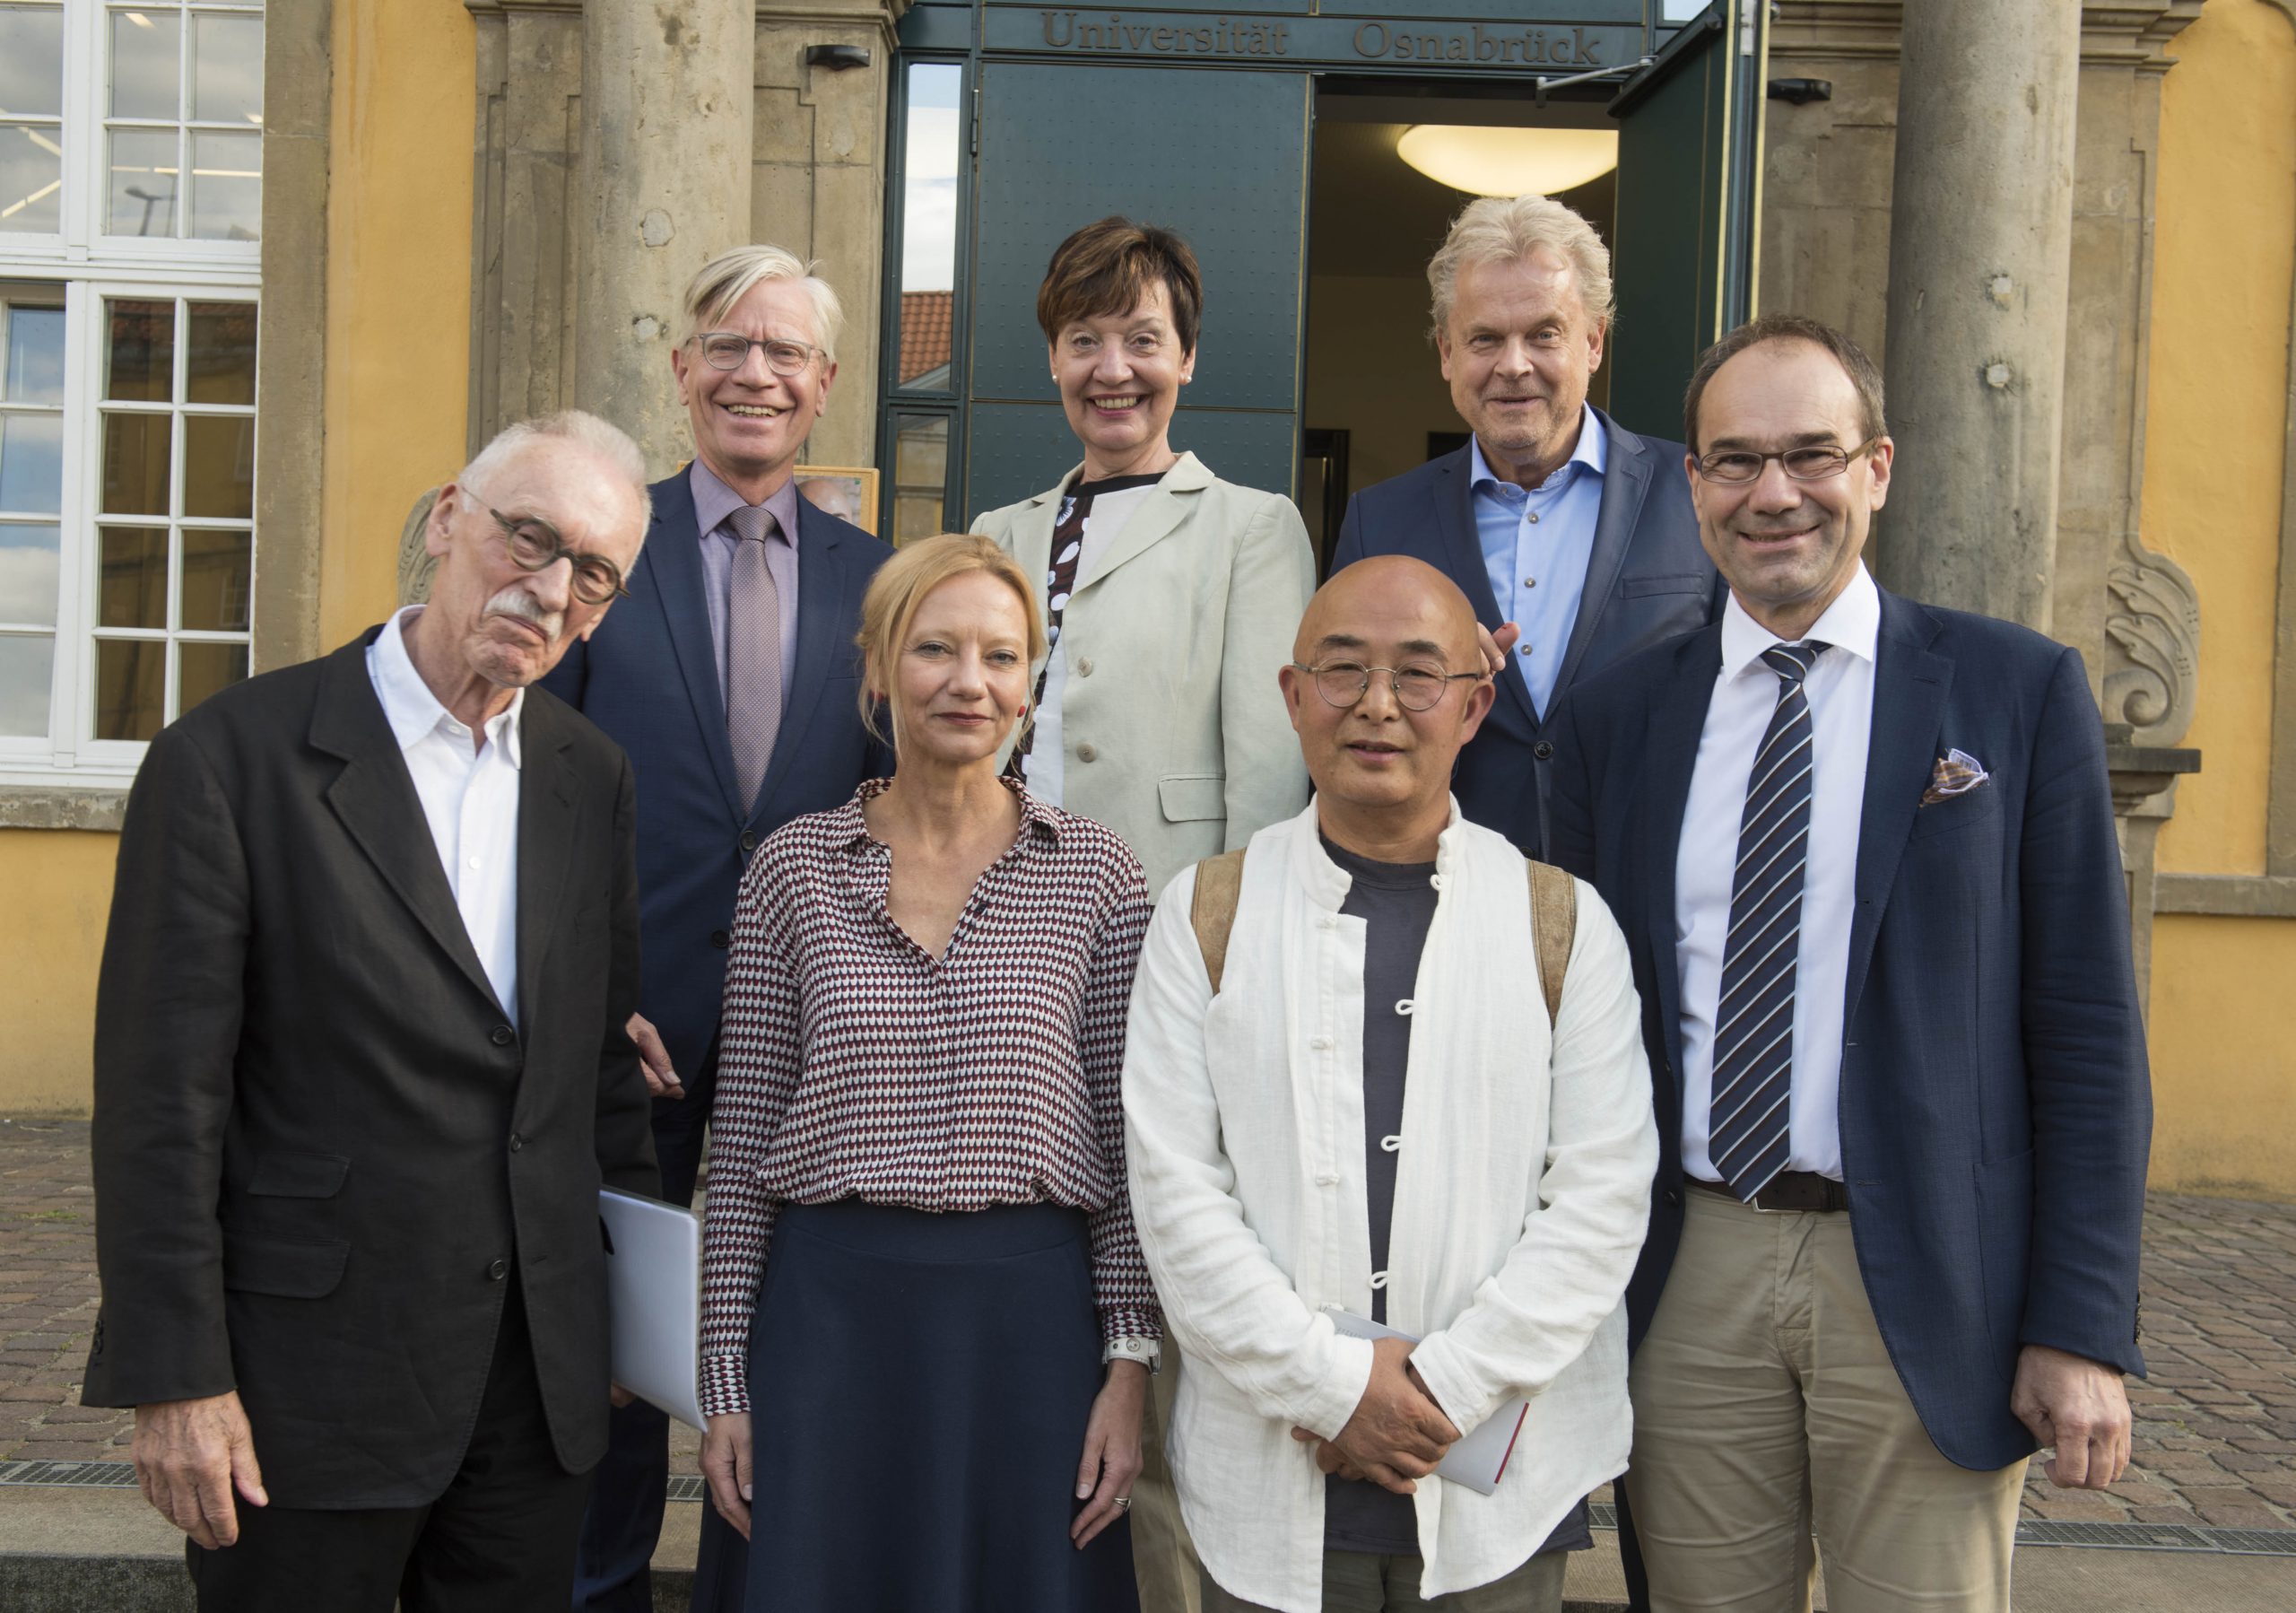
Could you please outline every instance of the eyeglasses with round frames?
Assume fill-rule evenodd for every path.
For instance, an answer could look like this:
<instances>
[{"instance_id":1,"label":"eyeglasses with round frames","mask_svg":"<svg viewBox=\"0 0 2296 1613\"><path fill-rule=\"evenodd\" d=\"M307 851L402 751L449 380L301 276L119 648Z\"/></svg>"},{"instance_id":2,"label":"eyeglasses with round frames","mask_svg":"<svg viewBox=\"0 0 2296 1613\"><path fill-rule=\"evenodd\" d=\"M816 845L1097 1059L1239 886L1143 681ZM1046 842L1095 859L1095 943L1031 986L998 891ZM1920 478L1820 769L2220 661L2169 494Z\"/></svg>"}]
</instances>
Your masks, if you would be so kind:
<instances>
[{"instance_id":1,"label":"eyeglasses with round frames","mask_svg":"<svg viewBox=\"0 0 2296 1613\"><path fill-rule=\"evenodd\" d=\"M562 557L571 564L571 591L577 600L589 606L604 606L618 597L628 597L620 570L608 559L572 549L551 525L536 517L509 517L490 507L487 512L500 527L514 562L526 571L544 571Z\"/></svg>"},{"instance_id":2,"label":"eyeglasses with round frames","mask_svg":"<svg viewBox=\"0 0 2296 1613\"><path fill-rule=\"evenodd\" d=\"M1440 702L1450 683L1464 681L1479 682L1488 675L1483 672L1450 673L1439 667L1415 664L1399 667L1378 667L1344 660L1309 666L1295 662L1288 664L1295 670L1309 676L1325 702L1340 710L1352 709L1368 694L1373 673L1387 673L1397 703L1406 710L1422 713Z\"/></svg>"},{"instance_id":3,"label":"eyeglasses with round frames","mask_svg":"<svg viewBox=\"0 0 2296 1613\"><path fill-rule=\"evenodd\" d=\"M1870 451L1882 439L1877 435L1848 450L1831 444L1809 445L1766 454L1749 449L1717 450L1699 457L1695 462L1700 475L1707 481L1726 484L1742 484L1758 481L1769 461L1777 460L1788 479L1804 482L1822 481L1842 474L1852 461Z\"/></svg>"},{"instance_id":4,"label":"eyeglasses with round frames","mask_svg":"<svg viewBox=\"0 0 2296 1613\"><path fill-rule=\"evenodd\" d=\"M752 347L763 348L770 371L779 376L793 377L802 373L816 356L827 360L826 350L808 344L780 338L758 340L731 332L709 332L694 337L707 363L721 371L732 371L742 368Z\"/></svg>"}]
</instances>

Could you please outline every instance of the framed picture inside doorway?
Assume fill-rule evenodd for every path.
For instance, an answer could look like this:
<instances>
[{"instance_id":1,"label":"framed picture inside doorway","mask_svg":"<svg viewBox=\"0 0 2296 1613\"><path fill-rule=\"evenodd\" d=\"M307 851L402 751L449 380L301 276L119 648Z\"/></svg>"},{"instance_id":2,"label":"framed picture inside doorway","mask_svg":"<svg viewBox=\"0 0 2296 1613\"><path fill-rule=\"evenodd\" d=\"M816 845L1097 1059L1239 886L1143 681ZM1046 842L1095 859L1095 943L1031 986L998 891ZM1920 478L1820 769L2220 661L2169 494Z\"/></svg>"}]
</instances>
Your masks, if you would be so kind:
<instances>
[{"instance_id":1,"label":"framed picture inside doorway","mask_svg":"<svg viewBox=\"0 0 2296 1613\"><path fill-rule=\"evenodd\" d=\"M800 464L794 475L798 493L818 507L875 536L878 527L879 471L873 467L853 467Z\"/></svg>"}]
</instances>

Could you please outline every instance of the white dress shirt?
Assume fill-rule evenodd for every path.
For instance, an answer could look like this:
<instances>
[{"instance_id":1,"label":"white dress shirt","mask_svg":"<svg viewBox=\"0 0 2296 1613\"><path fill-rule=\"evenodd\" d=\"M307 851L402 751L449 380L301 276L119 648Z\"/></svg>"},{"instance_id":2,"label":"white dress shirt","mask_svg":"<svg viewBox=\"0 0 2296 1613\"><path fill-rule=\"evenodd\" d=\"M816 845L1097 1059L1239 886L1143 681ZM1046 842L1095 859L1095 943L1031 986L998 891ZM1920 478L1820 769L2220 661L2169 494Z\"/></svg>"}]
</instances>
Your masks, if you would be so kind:
<instances>
[{"instance_id":1,"label":"white dress shirt","mask_svg":"<svg viewBox=\"0 0 2296 1613\"><path fill-rule=\"evenodd\" d=\"M509 1024L518 1023L516 935L517 834L521 759L519 722L526 691L518 690L507 708L485 724L483 741L474 745L472 731L440 703L413 665L403 635L404 626L425 608L418 604L396 614L366 654L369 675L404 759L468 937Z\"/></svg>"},{"instance_id":2,"label":"white dress shirt","mask_svg":"<svg viewBox=\"0 0 2296 1613\"><path fill-rule=\"evenodd\" d=\"M1790 1152L1786 1169L1841 1179L1839 1101L1848 966L1861 816L1872 723L1874 663L1880 610L1878 589L1863 565L1805 636L1829 646L1805 679L1813 735L1811 818L1804 879L1791 1049ZM1752 764L1777 703L1780 682L1761 654L1782 641L1755 623L1733 595L1725 607L1721 632L1721 664L1706 717L1678 842L1675 911L1683 1059L1682 1164L1688 1174L1713 1182L1722 1179L1709 1155L1715 1025L1738 841Z\"/></svg>"},{"instance_id":3,"label":"white dress shirt","mask_svg":"<svg viewBox=\"0 0 2296 1613\"><path fill-rule=\"evenodd\" d=\"M1370 1375L1371 1346L1337 1334L1326 1305L1369 1315L1372 1301L1362 1069L1366 921L1341 911L1352 881L1321 848L1314 804L1250 839L1220 995L1214 998L1190 920L1195 870L1184 870L1163 892L1139 956L1123 1061L1127 1162L1137 1233L1184 1363L1166 1447L1188 1531L1207 1572L1233 1596L1286 1613L1320 1610L1326 1483L1294 1425L1330 1438L1352 1415ZM1658 1139L1624 937L1598 896L1583 882L1559 1024L1551 1029L1539 988L1525 861L1503 837L1459 817L1456 804L1436 851L1438 904L1418 968L1385 1291L1388 1324L1422 1338L1412 1359L1445 1414L1467 1431L1518 1398L1531 1401L1500 1485L1489 1496L1449 1482L1421 1482L1413 1500L1428 1599L1488 1583L1517 1567L1583 1495L1623 1469L1631 1440L1622 1294L1645 1234Z\"/></svg>"}]
</instances>

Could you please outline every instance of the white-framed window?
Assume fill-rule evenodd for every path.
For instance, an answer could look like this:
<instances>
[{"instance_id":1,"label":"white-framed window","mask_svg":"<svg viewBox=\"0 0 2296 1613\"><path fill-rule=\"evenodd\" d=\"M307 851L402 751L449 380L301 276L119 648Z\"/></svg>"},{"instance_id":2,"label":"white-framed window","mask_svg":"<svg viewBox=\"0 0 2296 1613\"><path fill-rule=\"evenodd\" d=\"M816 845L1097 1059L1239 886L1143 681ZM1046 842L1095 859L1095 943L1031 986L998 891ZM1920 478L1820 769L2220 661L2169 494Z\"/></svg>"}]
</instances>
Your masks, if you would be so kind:
<instances>
[{"instance_id":1,"label":"white-framed window","mask_svg":"<svg viewBox=\"0 0 2296 1613\"><path fill-rule=\"evenodd\" d=\"M253 623L256 369L262 157L262 6L204 0L0 0L0 784L124 783L160 726L249 671Z\"/></svg>"}]
</instances>

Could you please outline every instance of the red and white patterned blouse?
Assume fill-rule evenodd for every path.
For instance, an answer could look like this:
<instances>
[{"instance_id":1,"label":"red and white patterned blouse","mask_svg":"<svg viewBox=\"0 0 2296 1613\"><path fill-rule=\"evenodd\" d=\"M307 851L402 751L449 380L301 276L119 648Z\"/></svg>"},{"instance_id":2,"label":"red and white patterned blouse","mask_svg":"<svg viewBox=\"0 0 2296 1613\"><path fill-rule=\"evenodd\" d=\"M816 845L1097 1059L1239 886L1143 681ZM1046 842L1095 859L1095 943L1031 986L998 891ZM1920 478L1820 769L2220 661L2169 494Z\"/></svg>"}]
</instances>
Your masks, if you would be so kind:
<instances>
[{"instance_id":1,"label":"red and white patterned blouse","mask_svg":"<svg viewBox=\"0 0 2296 1613\"><path fill-rule=\"evenodd\" d=\"M1126 1178L1119 1081L1128 999L1150 907L1141 867L1121 838L1098 824L1039 802L1009 780L1023 815L1016 841L979 878L939 960L923 950L887 912L891 850L867 833L862 806L889 783L872 780L843 808L796 818L766 840L744 878L727 972L710 1147L703 1258L700 1400L707 1416L747 1411L746 1357L752 1315L778 1205L848 1199L944 1213L1047 1202L1087 1211L1096 1306L1104 1338L1161 1337L1161 1320L1133 1223Z\"/></svg>"}]
</instances>

